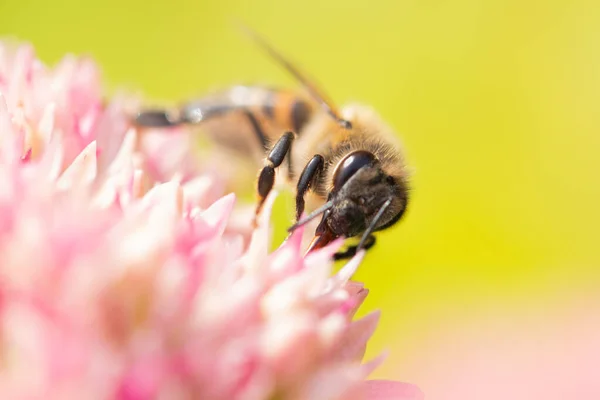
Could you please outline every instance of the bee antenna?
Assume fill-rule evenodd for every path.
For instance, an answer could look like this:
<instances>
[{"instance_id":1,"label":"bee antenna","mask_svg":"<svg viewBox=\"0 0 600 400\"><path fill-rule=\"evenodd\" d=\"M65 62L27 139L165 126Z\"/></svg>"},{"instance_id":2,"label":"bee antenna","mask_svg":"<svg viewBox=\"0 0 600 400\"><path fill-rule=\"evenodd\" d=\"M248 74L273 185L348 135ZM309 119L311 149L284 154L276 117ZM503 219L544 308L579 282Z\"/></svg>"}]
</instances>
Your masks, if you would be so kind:
<instances>
[{"instance_id":1,"label":"bee antenna","mask_svg":"<svg viewBox=\"0 0 600 400\"><path fill-rule=\"evenodd\" d=\"M292 232L298 228L306 224L327 211L332 208L334 204L333 201L329 201L322 206L318 208L305 217L301 219L296 223L289 228L288 227L288 232Z\"/></svg>"},{"instance_id":2,"label":"bee antenna","mask_svg":"<svg viewBox=\"0 0 600 400\"><path fill-rule=\"evenodd\" d=\"M252 29L242 23L237 22L242 31L252 39L276 61L306 88L311 96L316 100L327 113L343 127L347 129L351 129L351 123L341 117L337 109L322 89L318 88L315 83L311 81L293 64L278 51L265 39Z\"/></svg>"},{"instance_id":3,"label":"bee antenna","mask_svg":"<svg viewBox=\"0 0 600 400\"><path fill-rule=\"evenodd\" d=\"M361 250L364 246L367 239L373 232L379 220L382 216L385 211L390 205L392 201L392 198L388 198L385 202L380 208L375 216L363 234L359 243L355 251Z\"/></svg>"}]
</instances>

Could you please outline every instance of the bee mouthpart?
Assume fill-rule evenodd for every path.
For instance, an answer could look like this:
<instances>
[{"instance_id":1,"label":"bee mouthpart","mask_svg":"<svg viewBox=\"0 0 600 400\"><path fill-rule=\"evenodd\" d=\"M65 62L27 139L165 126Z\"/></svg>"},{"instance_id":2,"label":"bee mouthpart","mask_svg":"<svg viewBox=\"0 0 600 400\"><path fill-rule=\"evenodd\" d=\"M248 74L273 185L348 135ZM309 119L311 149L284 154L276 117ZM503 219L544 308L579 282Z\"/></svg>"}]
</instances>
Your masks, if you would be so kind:
<instances>
[{"instance_id":1,"label":"bee mouthpart","mask_svg":"<svg viewBox=\"0 0 600 400\"><path fill-rule=\"evenodd\" d=\"M309 254L312 251L317 250L324 247L333 241L336 237L328 228L322 235L315 236L308 247L307 251L306 251L305 255Z\"/></svg>"}]
</instances>

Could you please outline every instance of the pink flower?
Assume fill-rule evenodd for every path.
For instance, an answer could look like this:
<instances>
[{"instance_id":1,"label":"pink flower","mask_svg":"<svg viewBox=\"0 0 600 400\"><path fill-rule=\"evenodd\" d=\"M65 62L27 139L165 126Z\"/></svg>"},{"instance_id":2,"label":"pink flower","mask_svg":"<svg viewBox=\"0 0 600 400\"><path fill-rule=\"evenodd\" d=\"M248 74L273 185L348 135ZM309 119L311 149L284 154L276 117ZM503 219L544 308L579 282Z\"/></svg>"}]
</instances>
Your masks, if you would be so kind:
<instances>
[{"instance_id":1,"label":"pink flower","mask_svg":"<svg viewBox=\"0 0 600 400\"><path fill-rule=\"evenodd\" d=\"M411 371L426 389L428 397L443 400L507 400L562 400L566 399L583 400L600 400L600 299L595 285L584 285L576 295L570 294L570 299L557 287L557 292L561 294L560 301L548 299L545 304L527 306L516 310L513 305L487 310L486 314L473 316L466 320L455 320L436 329L444 335L432 335L427 341L427 348L411 367Z\"/></svg>"},{"instance_id":2,"label":"pink flower","mask_svg":"<svg viewBox=\"0 0 600 400\"><path fill-rule=\"evenodd\" d=\"M97 68L91 61L69 56L52 71L36 60L30 46L22 46L13 51L0 44L0 314L0 398L239 399L421 399L418 388L404 383L364 381L382 359L361 363L365 347L376 326L379 313L373 313L355 322L351 319L369 291L350 279L364 256L360 253L336 274L332 276L330 257L342 243L337 242L304 258L300 247L302 232L298 232L273 252L269 253L269 213L275 195L270 197L258 228L251 233L233 218L235 196L221 196L225 185L219 177L204 171L184 144L189 138L184 130L162 138L153 133L142 136L127 124L125 101L102 104Z\"/></svg>"}]
</instances>

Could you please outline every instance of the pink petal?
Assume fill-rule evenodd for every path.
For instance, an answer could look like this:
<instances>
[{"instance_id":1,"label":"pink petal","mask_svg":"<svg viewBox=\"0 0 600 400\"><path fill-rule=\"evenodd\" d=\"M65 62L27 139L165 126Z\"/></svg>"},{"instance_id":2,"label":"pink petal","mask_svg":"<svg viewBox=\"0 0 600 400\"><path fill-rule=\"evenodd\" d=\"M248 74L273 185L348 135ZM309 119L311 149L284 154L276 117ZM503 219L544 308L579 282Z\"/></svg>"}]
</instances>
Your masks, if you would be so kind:
<instances>
[{"instance_id":1,"label":"pink petal","mask_svg":"<svg viewBox=\"0 0 600 400\"><path fill-rule=\"evenodd\" d=\"M63 137L60 130L53 131L44 151L40 158L38 166L41 171L47 171L47 176L50 180L54 180L58 178L62 172L64 157Z\"/></svg>"},{"instance_id":2,"label":"pink petal","mask_svg":"<svg viewBox=\"0 0 600 400\"><path fill-rule=\"evenodd\" d=\"M180 210L181 207L182 195L181 187L178 182L167 182L158 184L148 191L142 200L142 202L146 208L154 208L158 206L165 208L166 204L170 210Z\"/></svg>"},{"instance_id":3,"label":"pink petal","mask_svg":"<svg viewBox=\"0 0 600 400\"><path fill-rule=\"evenodd\" d=\"M345 286L346 291L352 296L356 295L364 289L364 283L355 281L348 281Z\"/></svg>"},{"instance_id":4,"label":"pink petal","mask_svg":"<svg viewBox=\"0 0 600 400\"><path fill-rule=\"evenodd\" d=\"M342 312L346 313L349 319L352 319L368 295L369 290L365 288L366 289L361 289L357 294L351 295L350 299L345 303Z\"/></svg>"},{"instance_id":5,"label":"pink petal","mask_svg":"<svg viewBox=\"0 0 600 400\"><path fill-rule=\"evenodd\" d=\"M152 398L156 397L165 374L164 368L161 364L160 360L139 360L136 365L131 366L123 378L115 394L115 398L121 400L139 400Z\"/></svg>"},{"instance_id":6,"label":"pink petal","mask_svg":"<svg viewBox=\"0 0 600 400\"><path fill-rule=\"evenodd\" d=\"M55 125L55 111L56 107L55 103L49 103L45 108L42 116L38 124L38 131L41 136L44 143L49 142Z\"/></svg>"},{"instance_id":7,"label":"pink petal","mask_svg":"<svg viewBox=\"0 0 600 400\"><path fill-rule=\"evenodd\" d=\"M363 364L362 367L365 379L367 377L377 369L386 360L388 356L388 352L387 351L382 353L375 358Z\"/></svg>"},{"instance_id":8,"label":"pink petal","mask_svg":"<svg viewBox=\"0 0 600 400\"><path fill-rule=\"evenodd\" d=\"M381 380L372 380L366 382L366 400L421 400L425 398L423 393L417 386L401 382Z\"/></svg>"},{"instance_id":9,"label":"pink petal","mask_svg":"<svg viewBox=\"0 0 600 400\"><path fill-rule=\"evenodd\" d=\"M89 144L75 159L63 173L57 181L57 186L63 189L84 187L92 182L96 175L96 142L94 141Z\"/></svg>"},{"instance_id":10,"label":"pink petal","mask_svg":"<svg viewBox=\"0 0 600 400\"><path fill-rule=\"evenodd\" d=\"M266 327L262 342L263 352L280 382L291 383L297 378L305 376L318 360L319 350L318 333L316 329L316 319L308 313L297 313L279 318Z\"/></svg>"},{"instance_id":11,"label":"pink petal","mask_svg":"<svg viewBox=\"0 0 600 400\"><path fill-rule=\"evenodd\" d=\"M131 140L132 135L135 139L132 144L136 144L138 137L137 133L133 133L128 129L128 125L124 115L119 109L117 104L112 103L102 111L101 115L97 116L93 132L98 143L98 148L102 150L102 154L98 157L99 169L104 172L109 166L115 162L115 158L122 156L129 151L128 147L130 143L124 143L124 140ZM96 111L95 105L89 112ZM125 150L120 146L125 145Z\"/></svg>"},{"instance_id":12,"label":"pink petal","mask_svg":"<svg viewBox=\"0 0 600 400\"><path fill-rule=\"evenodd\" d=\"M221 236L227 224L227 221L235 204L236 198L235 194L230 193L216 202L201 214L201 216L206 223L217 230L217 235Z\"/></svg>"},{"instance_id":13,"label":"pink petal","mask_svg":"<svg viewBox=\"0 0 600 400\"><path fill-rule=\"evenodd\" d=\"M346 283L354 274L358 268L362 261L365 255L365 251L361 250L336 274L336 278L339 282Z\"/></svg>"},{"instance_id":14,"label":"pink petal","mask_svg":"<svg viewBox=\"0 0 600 400\"><path fill-rule=\"evenodd\" d=\"M366 346L367 341L373 334L379 321L380 315L380 311L375 311L361 319L351 323L344 337L338 345L337 357L341 360L348 361L362 359Z\"/></svg>"},{"instance_id":15,"label":"pink petal","mask_svg":"<svg viewBox=\"0 0 600 400\"><path fill-rule=\"evenodd\" d=\"M300 247L302 243L302 227L292 234L269 259L272 266L270 279L277 281L282 280L287 276L293 274L302 268L304 264L301 255L301 251Z\"/></svg>"},{"instance_id":16,"label":"pink petal","mask_svg":"<svg viewBox=\"0 0 600 400\"><path fill-rule=\"evenodd\" d=\"M27 162L31 161L32 153L32 148L29 148L21 158L23 162Z\"/></svg>"},{"instance_id":17,"label":"pink petal","mask_svg":"<svg viewBox=\"0 0 600 400\"><path fill-rule=\"evenodd\" d=\"M7 102L5 97L0 91L0 137L3 141L10 138L12 130L12 125L11 125Z\"/></svg>"},{"instance_id":18,"label":"pink petal","mask_svg":"<svg viewBox=\"0 0 600 400\"><path fill-rule=\"evenodd\" d=\"M284 241L280 247L289 246L290 246L299 252L302 242L304 232L305 228L304 226L301 226L289 235Z\"/></svg>"},{"instance_id":19,"label":"pink petal","mask_svg":"<svg viewBox=\"0 0 600 400\"><path fill-rule=\"evenodd\" d=\"M102 106L100 102L92 105L84 115L77 121L76 130L83 138L90 138L94 131L95 126L102 112ZM103 136L109 136L108 134ZM117 136L115 135L109 135L112 136Z\"/></svg>"},{"instance_id":20,"label":"pink petal","mask_svg":"<svg viewBox=\"0 0 600 400\"><path fill-rule=\"evenodd\" d=\"M344 400L349 399L353 400L363 397L357 390L360 386L360 371L354 368L342 365L337 366L331 366L317 372L310 381L306 382L302 392L302 396L297 398L304 400L326 400L339 399L341 396Z\"/></svg>"},{"instance_id":21,"label":"pink petal","mask_svg":"<svg viewBox=\"0 0 600 400\"><path fill-rule=\"evenodd\" d=\"M316 311L319 315L324 317L329 314L333 313L341 308L349 300L346 294L342 291L335 291L333 292L327 294L329 295L322 296L314 301L314 306Z\"/></svg>"},{"instance_id":22,"label":"pink petal","mask_svg":"<svg viewBox=\"0 0 600 400\"><path fill-rule=\"evenodd\" d=\"M7 94L8 99L15 105L24 100L23 97L25 94L25 85L31 81L31 74L33 62L35 57L35 53L31 45L23 45L18 48L13 66L12 77L9 83L10 88Z\"/></svg>"},{"instance_id":23,"label":"pink petal","mask_svg":"<svg viewBox=\"0 0 600 400\"><path fill-rule=\"evenodd\" d=\"M185 209L189 210L195 207L207 208L214 201L211 196L215 191L215 182L213 177L207 176L198 176L188 181L183 185Z\"/></svg>"},{"instance_id":24,"label":"pink petal","mask_svg":"<svg viewBox=\"0 0 600 400\"><path fill-rule=\"evenodd\" d=\"M106 140L98 140L98 148L103 150L98 157L98 170L99 179L103 179L105 174L116 174L124 168L129 169L133 163L135 150L135 145L137 140L137 136L135 130L129 130L119 141L119 146L115 149L111 149L110 147L112 143L107 143ZM116 135L105 135L113 137Z\"/></svg>"},{"instance_id":25,"label":"pink petal","mask_svg":"<svg viewBox=\"0 0 600 400\"><path fill-rule=\"evenodd\" d=\"M7 99L0 92L0 158L3 158L5 162L12 164L16 162L20 163L24 147L25 139L24 130L18 129L13 122L8 108Z\"/></svg>"},{"instance_id":26,"label":"pink petal","mask_svg":"<svg viewBox=\"0 0 600 400\"><path fill-rule=\"evenodd\" d=\"M245 257L247 268L254 269L259 271L264 270L271 239L271 229L270 218L274 202L278 194L277 190L272 190L270 194L265 201L261 215L258 220L258 226L252 233L247 253Z\"/></svg>"}]
</instances>

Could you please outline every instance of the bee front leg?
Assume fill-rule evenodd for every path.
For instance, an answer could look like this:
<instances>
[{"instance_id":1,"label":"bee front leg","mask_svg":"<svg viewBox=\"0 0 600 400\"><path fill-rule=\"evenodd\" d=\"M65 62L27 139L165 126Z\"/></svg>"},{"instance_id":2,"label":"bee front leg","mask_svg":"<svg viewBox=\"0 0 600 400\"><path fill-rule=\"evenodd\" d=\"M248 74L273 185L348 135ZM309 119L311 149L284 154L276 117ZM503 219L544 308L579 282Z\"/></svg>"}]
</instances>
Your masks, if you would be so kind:
<instances>
[{"instance_id":1,"label":"bee front leg","mask_svg":"<svg viewBox=\"0 0 600 400\"><path fill-rule=\"evenodd\" d=\"M255 227L257 224L257 220L267 197L274 185L275 179L275 169L281 165L286 157L291 158L291 148L296 135L292 132L285 132L280 138L273 147L267 156L264 162L264 166L261 171L258 180L257 186L258 202L255 214L254 223Z\"/></svg>"},{"instance_id":2,"label":"bee front leg","mask_svg":"<svg viewBox=\"0 0 600 400\"><path fill-rule=\"evenodd\" d=\"M299 221L304 211L305 205L305 200L304 198L308 190L315 186L323 170L324 164L324 159L322 155L317 154L307 163L299 178L297 186L296 203L296 222Z\"/></svg>"},{"instance_id":3,"label":"bee front leg","mask_svg":"<svg viewBox=\"0 0 600 400\"><path fill-rule=\"evenodd\" d=\"M356 253L358 249L358 245L353 245L349 247L344 251L335 253L334 256L334 260L340 260L352 258ZM367 250L374 246L376 239L374 235L369 235L366 239L362 247L365 250Z\"/></svg>"}]
</instances>

